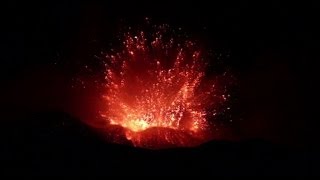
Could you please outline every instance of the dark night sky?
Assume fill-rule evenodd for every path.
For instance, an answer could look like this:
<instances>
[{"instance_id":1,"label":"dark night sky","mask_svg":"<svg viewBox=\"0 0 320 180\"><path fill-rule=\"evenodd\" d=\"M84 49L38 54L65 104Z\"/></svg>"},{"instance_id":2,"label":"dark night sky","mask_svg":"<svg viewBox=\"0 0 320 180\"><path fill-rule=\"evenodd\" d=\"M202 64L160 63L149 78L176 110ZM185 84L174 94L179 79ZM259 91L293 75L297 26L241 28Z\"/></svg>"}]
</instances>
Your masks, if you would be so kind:
<instances>
[{"instance_id":1,"label":"dark night sky","mask_svg":"<svg viewBox=\"0 0 320 180\"><path fill-rule=\"evenodd\" d=\"M281 3L268 1L264 3L252 1L230 2L226 1L218 2L202 2L198 1L180 2L151 1L135 3L117 2L118 3L92 1L88 2L72 1L26 2L9 1L5 5L1 17L2 21L1 76L1 107L6 117L32 112L39 112L51 110L72 112L70 107L77 103L73 100L82 94L71 96L70 88L71 80L77 73L84 62L90 61L94 54L105 48L123 22L134 25L140 22L146 16L152 18L155 23L167 23L176 27L181 27L201 40L216 52L230 52L231 56L225 63L231 68L238 80L237 99L234 103L235 111L235 120L233 126L238 137L245 138L264 138L278 142L302 145L316 145L318 136L316 114L318 90L315 86L317 79L318 44L316 40L318 19L316 14L319 9L314 4L286 3Z\"/></svg>"}]
</instances>

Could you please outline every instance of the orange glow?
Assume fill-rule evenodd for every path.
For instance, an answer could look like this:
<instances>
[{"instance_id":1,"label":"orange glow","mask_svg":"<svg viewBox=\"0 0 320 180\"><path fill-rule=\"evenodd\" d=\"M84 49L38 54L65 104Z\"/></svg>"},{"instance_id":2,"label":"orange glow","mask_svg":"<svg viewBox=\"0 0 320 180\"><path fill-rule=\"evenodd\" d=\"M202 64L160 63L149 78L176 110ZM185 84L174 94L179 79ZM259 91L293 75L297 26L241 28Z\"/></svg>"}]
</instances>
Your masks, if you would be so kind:
<instances>
[{"instance_id":1,"label":"orange glow","mask_svg":"<svg viewBox=\"0 0 320 180\"><path fill-rule=\"evenodd\" d=\"M205 65L204 58L194 42L190 41L176 41L172 38L166 36L167 26L161 26L156 33L148 36L142 31L136 34L126 33L123 43L123 49L117 52L113 51L111 54L107 55L106 70L105 78L106 82L103 98L106 106L100 115L105 121L108 126L121 126L125 132L126 139L132 142L134 146L154 148L160 148L167 145L174 146L193 146L202 143L208 139L208 134L211 130L210 128L214 123L207 120L209 116L214 117L216 109L226 100L224 92L219 90L214 80L206 80L205 75Z\"/></svg>"}]
</instances>

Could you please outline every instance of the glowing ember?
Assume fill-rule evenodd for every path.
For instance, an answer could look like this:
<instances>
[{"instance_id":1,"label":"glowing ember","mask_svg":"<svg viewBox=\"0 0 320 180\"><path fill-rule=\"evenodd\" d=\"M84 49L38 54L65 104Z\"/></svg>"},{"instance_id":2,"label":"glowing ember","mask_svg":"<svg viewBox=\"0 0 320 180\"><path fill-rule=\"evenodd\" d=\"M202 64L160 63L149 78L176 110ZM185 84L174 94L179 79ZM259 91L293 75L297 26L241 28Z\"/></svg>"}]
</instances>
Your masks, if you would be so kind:
<instances>
[{"instance_id":1,"label":"glowing ember","mask_svg":"<svg viewBox=\"0 0 320 180\"><path fill-rule=\"evenodd\" d=\"M107 55L106 70L105 76L106 80L105 91L103 96L106 106L101 115L110 128L118 126L123 127L125 137L135 146L153 148L158 148L174 146L194 146L208 140L214 133L211 127L215 126L213 117L221 110L221 106L226 100L225 89L219 87L219 83L218 78L210 78L211 80L205 77L205 66L204 57L194 42L187 40L181 41L171 38L168 32L168 26L164 25L157 28L156 33L150 34L140 31L136 34L126 33L124 37L123 46L123 50Z\"/></svg>"}]
</instances>

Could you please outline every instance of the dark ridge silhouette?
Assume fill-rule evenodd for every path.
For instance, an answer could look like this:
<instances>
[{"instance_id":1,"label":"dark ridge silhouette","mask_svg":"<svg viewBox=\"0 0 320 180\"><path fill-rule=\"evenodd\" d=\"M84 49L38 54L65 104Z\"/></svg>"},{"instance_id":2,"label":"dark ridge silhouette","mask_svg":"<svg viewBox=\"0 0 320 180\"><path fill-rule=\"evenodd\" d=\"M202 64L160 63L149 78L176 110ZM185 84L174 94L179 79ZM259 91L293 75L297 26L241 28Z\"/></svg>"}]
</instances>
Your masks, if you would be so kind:
<instances>
[{"instance_id":1,"label":"dark ridge silhouette","mask_svg":"<svg viewBox=\"0 0 320 180\"><path fill-rule=\"evenodd\" d=\"M271 143L261 140L255 140L234 142L222 141L212 141L194 148L178 148L158 150L151 150L132 147L128 145L109 144L98 134L75 118L71 117L67 113L51 112L35 114L8 121L2 127L4 134L2 143L1 154L2 171L6 174L39 175L81 175L85 174L92 175L171 175L225 175L229 176L240 175L306 175L319 174L317 170L318 166L319 158L318 154L306 149L295 149L276 144Z\"/></svg>"}]
</instances>

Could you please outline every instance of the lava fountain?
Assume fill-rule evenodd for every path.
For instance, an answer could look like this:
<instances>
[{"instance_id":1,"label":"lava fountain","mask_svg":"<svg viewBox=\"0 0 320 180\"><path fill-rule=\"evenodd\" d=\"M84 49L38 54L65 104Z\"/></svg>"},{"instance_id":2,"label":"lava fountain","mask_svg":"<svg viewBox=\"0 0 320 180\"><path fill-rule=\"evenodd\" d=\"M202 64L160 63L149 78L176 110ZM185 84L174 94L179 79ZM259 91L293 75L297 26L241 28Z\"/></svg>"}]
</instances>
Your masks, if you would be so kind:
<instances>
[{"instance_id":1,"label":"lava fountain","mask_svg":"<svg viewBox=\"0 0 320 180\"><path fill-rule=\"evenodd\" d=\"M104 106L100 114L106 125L108 133L114 136L118 136L122 133L112 130L116 127L121 128L124 137L136 147L152 148L185 147L196 146L215 137L218 133L218 125L216 124L218 115L224 113L225 103L229 96L226 92L226 87L223 82L226 73L212 77L206 76L206 69L208 62L205 58L205 56L196 43L190 40L183 40L171 38L167 25L157 27L156 33L147 33L144 31L139 31L135 33L125 33L121 50L118 51L114 50L107 54L105 64L106 68L105 75L105 82L103 94L103 100Z\"/></svg>"}]
</instances>

